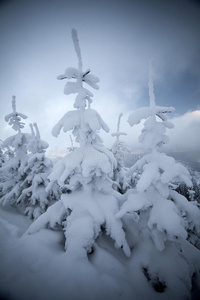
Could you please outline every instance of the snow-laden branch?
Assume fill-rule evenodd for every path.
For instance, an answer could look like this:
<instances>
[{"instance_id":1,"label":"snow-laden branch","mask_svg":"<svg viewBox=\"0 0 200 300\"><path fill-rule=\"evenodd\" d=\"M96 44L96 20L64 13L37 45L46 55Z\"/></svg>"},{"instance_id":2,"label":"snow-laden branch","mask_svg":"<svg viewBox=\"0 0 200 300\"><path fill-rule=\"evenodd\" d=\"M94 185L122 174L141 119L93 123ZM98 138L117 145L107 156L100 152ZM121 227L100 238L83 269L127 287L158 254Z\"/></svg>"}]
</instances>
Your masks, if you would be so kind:
<instances>
[{"instance_id":1,"label":"snow-laden branch","mask_svg":"<svg viewBox=\"0 0 200 300\"><path fill-rule=\"evenodd\" d=\"M20 133L21 133L21 129L24 128L25 123L21 122L21 119L26 119L27 117L27 116L21 113L18 113L16 110L16 98L14 95L12 98L12 106L13 112L9 114L6 115L4 119L5 119L6 123L7 121L9 125L11 125L14 130L19 132Z\"/></svg>"}]
</instances>

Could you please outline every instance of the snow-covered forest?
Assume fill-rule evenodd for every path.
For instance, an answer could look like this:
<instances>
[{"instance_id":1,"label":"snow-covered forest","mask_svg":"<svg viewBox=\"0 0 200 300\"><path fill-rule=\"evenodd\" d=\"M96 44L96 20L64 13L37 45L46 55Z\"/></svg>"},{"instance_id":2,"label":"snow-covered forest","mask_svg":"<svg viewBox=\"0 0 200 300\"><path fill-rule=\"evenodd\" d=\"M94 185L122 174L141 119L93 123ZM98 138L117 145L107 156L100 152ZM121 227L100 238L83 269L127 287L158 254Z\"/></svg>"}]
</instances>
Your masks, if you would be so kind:
<instances>
[{"instance_id":1,"label":"snow-covered forest","mask_svg":"<svg viewBox=\"0 0 200 300\"><path fill-rule=\"evenodd\" d=\"M163 146L168 142L167 129L174 130L169 116L176 108L159 105L159 97L154 90L154 63L150 60L149 69L149 106L139 108L129 114L128 123L132 127L144 121L143 128L139 137L143 153L133 164L127 163L127 157L131 157L132 149L122 140L126 133L120 130L121 122L125 122L122 113L112 117L116 119L116 132L109 133L109 128L99 113L93 107L93 96L92 89L99 90L99 79L89 69L85 69L82 58L77 31L72 28L72 40L77 60L77 67L68 67L57 79L65 83L64 92L66 96L74 94L74 110L67 111L52 129L52 135L57 137L62 130L70 134L71 146L67 151L65 156L53 161L45 155L49 144L40 137L40 124L31 123L29 132L24 132L25 121L28 117L17 110L17 97L12 96L11 111L5 116L5 120L16 133L0 143L0 274L0 298L10 300L54 300L103 299L142 300L151 299L198 300L200 296L200 174L197 170L188 168L165 153ZM114 141L111 150L107 148L101 137L101 129L108 133ZM74 148L73 141L79 144Z\"/></svg>"}]
</instances>

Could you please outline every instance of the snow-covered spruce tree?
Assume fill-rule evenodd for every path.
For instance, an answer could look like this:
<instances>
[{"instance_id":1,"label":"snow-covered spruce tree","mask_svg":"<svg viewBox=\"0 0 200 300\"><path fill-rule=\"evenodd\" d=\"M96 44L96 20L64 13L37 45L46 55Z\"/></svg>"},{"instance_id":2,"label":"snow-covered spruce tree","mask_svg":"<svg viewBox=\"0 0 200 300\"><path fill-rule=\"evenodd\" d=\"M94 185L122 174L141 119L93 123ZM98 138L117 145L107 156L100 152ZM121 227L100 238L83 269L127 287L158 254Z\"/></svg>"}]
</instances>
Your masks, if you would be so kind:
<instances>
[{"instance_id":1,"label":"snow-covered spruce tree","mask_svg":"<svg viewBox=\"0 0 200 300\"><path fill-rule=\"evenodd\" d=\"M18 199L22 193L22 189L21 184L24 180L25 176L22 171L26 163L26 157L27 151L26 146L30 139L31 135L27 133L22 133L21 130L25 124L20 120L28 118L24 114L16 112L16 100L14 95L12 101L12 106L13 112L5 116L5 121L10 125L11 125L14 130L18 132L17 134L10 137L5 140L2 144L2 148L13 149L13 154L8 157L1 169L1 179L2 179L0 184L1 188L1 197L0 201L3 205L8 204L12 205L17 204Z\"/></svg>"},{"instance_id":2,"label":"snow-covered spruce tree","mask_svg":"<svg viewBox=\"0 0 200 300\"><path fill-rule=\"evenodd\" d=\"M75 49L78 59L78 69L74 68L67 68L64 75L60 75L57 79L75 79L75 82L68 81L63 92L67 95L73 93L77 94L74 105L76 110L67 112L52 130L52 134L57 137L61 129L65 132L72 130L72 132L80 146L57 163L49 177L50 183L47 188L47 192L56 181L62 189L61 199L53 205L31 225L27 233L33 233L46 226L53 228L58 224L62 225L66 239L65 248L70 257L81 258L87 258L87 254L94 250L94 243L102 230L115 241L115 246L123 249L126 255L129 256L130 252L122 226L121 220L114 217L118 211L118 204L113 195L112 183L113 172L116 162L112 153L105 148L98 133L101 128L108 132L109 129L102 119L98 112L90 108L92 93L82 85L85 83L98 90L98 78L91 74L89 69L85 73L82 69L82 61L80 48L76 30L72 28L72 37Z\"/></svg>"},{"instance_id":3,"label":"snow-covered spruce tree","mask_svg":"<svg viewBox=\"0 0 200 300\"><path fill-rule=\"evenodd\" d=\"M111 149L114 156L116 158L117 164L116 168L114 168L113 180L118 184L113 187L120 193L124 194L126 191L128 187L130 187L129 183L127 182L129 181L126 175L127 169L124 165L124 153L126 149L125 143L121 140L120 141L120 136L125 135L127 134L123 132L120 132L120 124L121 118L123 115L121 112L118 118L117 129L118 130L114 133L112 133L112 136L116 138L116 139Z\"/></svg>"},{"instance_id":4,"label":"snow-covered spruce tree","mask_svg":"<svg viewBox=\"0 0 200 300\"><path fill-rule=\"evenodd\" d=\"M172 122L167 121L166 114L172 112L174 108L168 107L161 107L156 105L152 78L153 76L152 65L150 68L149 85L150 107L145 107L137 110L130 115L128 121L131 126L139 123L142 119L146 119L142 132L139 138L140 141L148 152L129 169L129 174L138 171L141 173L134 192L128 194L127 199L115 217L123 219L127 227L127 239L133 249L133 255L131 259L130 266L133 270L135 269L138 276L153 286L156 292L165 293L168 299L189 299L193 278L198 274L200 266L200 251L191 244L198 245L198 236L200 228L200 211L193 203L188 202L186 198L176 192L172 187L174 182L184 182L188 187L192 186L187 169L172 158L161 152L162 146L168 140L165 134L166 128L173 128Z\"/></svg>"},{"instance_id":5,"label":"snow-covered spruce tree","mask_svg":"<svg viewBox=\"0 0 200 300\"><path fill-rule=\"evenodd\" d=\"M28 118L24 114L16 112L16 100L14 95L12 101L12 106L13 112L5 116L5 121L9 123L15 131L19 132L18 133L6 139L2 144L2 148L12 149L12 155L8 155L7 159L4 163L0 171L1 173L1 181L0 185L1 189L1 197L0 202L4 205L8 204L13 205L17 204L19 198L21 194L23 189L21 185L25 178L25 174L23 172L24 167L27 161L27 144L32 136L27 133L22 133L20 129L23 129L25 124L20 120Z\"/></svg>"},{"instance_id":6,"label":"snow-covered spruce tree","mask_svg":"<svg viewBox=\"0 0 200 300\"><path fill-rule=\"evenodd\" d=\"M39 131L38 127L36 123L30 125L32 136L30 140L27 145L27 149L29 153L27 157L27 161L22 171L25 177L24 181L20 184L23 190L20 196L16 202L24 205L25 209L24 213L28 215L30 218L37 219L41 214L45 212L48 206L52 204L54 200L58 200L60 195L58 186L55 184L52 188L47 191L45 190L49 182L48 176L52 170L53 165L51 160L45 156L45 152L49 145L46 141L41 140Z\"/></svg>"}]
</instances>

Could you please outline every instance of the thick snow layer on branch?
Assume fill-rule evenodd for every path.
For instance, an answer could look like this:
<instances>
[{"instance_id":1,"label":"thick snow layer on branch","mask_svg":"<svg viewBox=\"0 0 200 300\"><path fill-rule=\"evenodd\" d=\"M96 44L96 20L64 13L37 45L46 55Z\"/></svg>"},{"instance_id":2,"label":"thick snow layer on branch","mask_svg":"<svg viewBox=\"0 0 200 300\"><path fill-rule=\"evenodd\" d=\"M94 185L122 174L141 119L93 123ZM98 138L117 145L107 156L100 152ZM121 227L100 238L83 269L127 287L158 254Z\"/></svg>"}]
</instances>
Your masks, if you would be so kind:
<instances>
[{"instance_id":1,"label":"thick snow layer on branch","mask_svg":"<svg viewBox=\"0 0 200 300\"><path fill-rule=\"evenodd\" d=\"M130 126L133 126L140 123L142 119L146 119L150 117L153 113L159 117L159 118L163 119L164 118L165 120L164 113L170 113L174 111L174 108L172 107L165 107L155 106L155 108L153 109L150 107L146 107L140 108L131 113L128 118L128 122ZM172 126L171 124L167 126ZM170 123L169 121L168 123Z\"/></svg>"},{"instance_id":2,"label":"thick snow layer on branch","mask_svg":"<svg viewBox=\"0 0 200 300\"><path fill-rule=\"evenodd\" d=\"M96 140L97 140L97 142L102 140L98 138L98 134L94 131L97 131L101 129L101 128L107 132L109 132L109 128L108 127L101 117L98 112L92 109L88 109L81 111L83 110L70 111L65 114L61 119L54 127L52 131L52 135L56 137L58 136L62 128L64 132L66 132L70 130L74 130L73 134L78 137L78 142L79 140L80 134L82 135L82 139L83 139L83 135L85 135L85 142L87 145L87 139L90 144Z\"/></svg>"},{"instance_id":3,"label":"thick snow layer on branch","mask_svg":"<svg viewBox=\"0 0 200 300\"><path fill-rule=\"evenodd\" d=\"M176 163L175 159L166 155L167 154L155 152L157 153L150 153L144 156L143 158L136 162L136 164L128 170L127 175L128 177L134 172L140 170L142 173L138 182L137 187L136 187L138 191L145 191L149 186L153 184L155 186L159 187L158 183L160 182L162 184L162 188L164 189L164 185L175 182L184 182L188 187L192 187L192 183L190 179L190 175L188 171L184 166L179 163Z\"/></svg>"},{"instance_id":4,"label":"thick snow layer on branch","mask_svg":"<svg viewBox=\"0 0 200 300\"><path fill-rule=\"evenodd\" d=\"M118 211L118 205L117 201L113 196L108 194L106 195L95 192L90 192L81 190L83 191L76 191L71 194L62 195L61 201L57 202L53 205L31 225L27 232L28 234L32 234L46 227L54 228L58 224L63 225L66 238L65 248L68 254L77 259L86 258L88 252L90 252L95 241L101 231L103 226L105 227L106 233L109 236L115 241L115 246L118 248L123 248L124 253L128 256L130 256L130 250L125 238L125 234L123 230L121 220L115 218L115 215Z\"/></svg>"},{"instance_id":5,"label":"thick snow layer on branch","mask_svg":"<svg viewBox=\"0 0 200 300\"><path fill-rule=\"evenodd\" d=\"M61 80L64 79L77 79L80 77L83 83L84 82L88 84L88 85L97 90L99 89L99 87L97 83L100 81L98 77L90 73L90 70L85 71L81 71L76 68L72 67L70 67L65 70L65 73L58 76L57 79ZM65 94L75 93L79 91L80 86L79 82L78 85L76 85L76 88L72 86L72 88L70 92L70 87L66 88L65 86ZM77 80L76 82L68 82L67 84L72 83L70 84L77 84Z\"/></svg>"},{"instance_id":6,"label":"thick snow layer on branch","mask_svg":"<svg viewBox=\"0 0 200 300\"><path fill-rule=\"evenodd\" d=\"M71 111L67 112L53 128L52 131L52 135L56 137L60 134L61 129L63 128L63 131L66 132L70 130L71 130L77 126L79 126L80 122L80 116L79 111Z\"/></svg>"},{"instance_id":7,"label":"thick snow layer on branch","mask_svg":"<svg viewBox=\"0 0 200 300\"><path fill-rule=\"evenodd\" d=\"M14 130L19 132L20 133L22 128L24 128L25 123L21 122L21 119L25 119L28 117L25 114L19 113L16 111L16 103L15 96L13 96L12 104L13 112L5 116L5 121L10 123L8 124L11 125Z\"/></svg>"},{"instance_id":8,"label":"thick snow layer on branch","mask_svg":"<svg viewBox=\"0 0 200 300\"><path fill-rule=\"evenodd\" d=\"M25 148L27 144L31 139L31 135L27 133L19 133L15 135L7 138L2 144L3 149L5 147L12 147L17 150L18 149L19 149L22 145L24 149Z\"/></svg>"},{"instance_id":9,"label":"thick snow layer on branch","mask_svg":"<svg viewBox=\"0 0 200 300\"><path fill-rule=\"evenodd\" d=\"M147 224L150 230L150 233L157 249L161 251L165 248L165 242L167 239L173 241L179 238L187 239L187 233L179 210L174 203L170 200L163 198L156 190L139 193L134 193L129 195L127 200L122 206L120 210L116 215L117 218L121 218L128 212L135 213L145 211L149 211L149 215L148 219ZM138 221L140 218L139 214ZM194 212L197 213L197 211Z\"/></svg>"},{"instance_id":10,"label":"thick snow layer on branch","mask_svg":"<svg viewBox=\"0 0 200 300\"><path fill-rule=\"evenodd\" d=\"M55 165L52 172L49 176L50 183L47 188L51 187L53 183L57 182L62 187L66 187L71 190L77 189L77 186L81 185L85 188L89 183L93 181L93 188L99 190L103 190L105 191L111 189L109 181L107 177L112 178L112 164L115 163L110 161L111 157L107 156L106 153L101 152L93 148L94 147L83 147L76 149L65 157Z\"/></svg>"},{"instance_id":11,"label":"thick snow layer on branch","mask_svg":"<svg viewBox=\"0 0 200 300\"><path fill-rule=\"evenodd\" d=\"M61 224L62 221L67 212L66 211L65 209L62 201L57 201L54 205L50 206L45 213L40 216L28 229L26 232L28 234L32 234L37 232L44 228L48 227L53 228L57 225L55 224Z\"/></svg>"},{"instance_id":12,"label":"thick snow layer on branch","mask_svg":"<svg viewBox=\"0 0 200 300\"><path fill-rule=\"evenodd\" d=\"M157 230L164 234L166 232L169 240L175 240L176 238L177 237L185 239L187 238L187 233L185 229L179 213L179 211L175 205L171 200L167 200L157 195L157 198L156 195L154 201L151 211L150 209L150 214L149 218L148 223L149 228L152 229L156 227ZM163 250L164 248L163 249L156 245L158 249L159 250Z\"/></svg>"},{"instance_id":13,"label":"thick snow layer on branch","mask_svg":"<svg viewBox=\"0 0 200 300\"><path fill-rule=\"evenodd\" d=\"M145 210L152 206L152 201L149 201L146 196L146 193L141 193L135 194L137 193L133 193L129 195L127 200L122 206L120 210L116 215L117 218L121 218L128 212L136 212L141 210Z\"/></svg>"}]
</instances>

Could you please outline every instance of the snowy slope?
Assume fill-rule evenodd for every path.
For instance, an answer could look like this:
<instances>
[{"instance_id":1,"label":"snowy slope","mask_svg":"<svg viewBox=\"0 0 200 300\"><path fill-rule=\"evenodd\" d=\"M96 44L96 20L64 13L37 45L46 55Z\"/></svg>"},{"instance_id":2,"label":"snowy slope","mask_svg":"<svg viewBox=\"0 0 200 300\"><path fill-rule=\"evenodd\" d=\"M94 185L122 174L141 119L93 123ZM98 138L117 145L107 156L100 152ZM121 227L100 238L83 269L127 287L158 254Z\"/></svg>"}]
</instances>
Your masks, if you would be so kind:
<instances>
[{"instance_id":1,"label":"snowy slope","mask_svg":"<svg viewBox=\"0 0 200 300\"><path fill-rule=\"evenodd\" d=\"M184 289L185 283L180 282L180 286L175 287L174 291L177 290L177 295L171 291L164 293L155 292L141 270L141 265L145 260L148 265L147 257L152 257L155 266L159 265L166 268L169 274L181 272L180 270L171 267L171 262L166 260L163 264L162 252L156 256L148 255L152 250L151 243L144 240L140 245L134 249L134 254L132 258L126 258L122 251L114 248L112 240L103 234L99 237L95 246L95 251L86 259L75 260L64 251L64 236L62 231L58 227L57 230L44 229L33 235L22 235L28 228L31 221L23 215L21 215L13 208L6 209L1 207L0 210L0 278L0 293L1 299L14 300L42 300L46 299L51 300L57 299L62 300L67 299L71 300L80 299L90 300L95 299L99 300L106 299L138 300L149 299L169 299L169 295L174 295L174 299L179 299L180 289ZM197 250L193 247L193 253L188 253L188 258L196 255ZM183 264L182 269L183 272L188 267Z\"/></svg>"},{"instance_id":2,"label":"snowy slope","mask_svg":"<svg viewBox=\"0 0 200 300\"><path fill-rule=\"evenodd\" d=\"M104 248L109 246L110 241L98 248L95 254L95 258L91 255L89 260L74 261L64 250L64 237L62 232L45 229L34 235L30 235L22 236L30 224L30 220L25 216L17 214L13 208L5 209L0 208L0 237L1 241L0 252L0 275L1 279L0 286L0 296L13 300L18 299L40 300L45 299L103 299L131 299L131 288L127 281L125 265L126 259L121 252L122 260L121 262L116 259Z\"/></svg>"}]
</instances>

